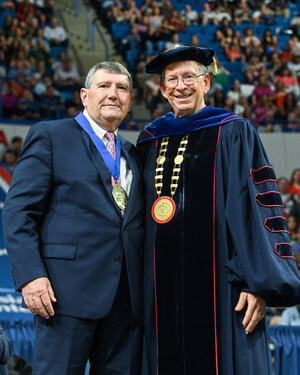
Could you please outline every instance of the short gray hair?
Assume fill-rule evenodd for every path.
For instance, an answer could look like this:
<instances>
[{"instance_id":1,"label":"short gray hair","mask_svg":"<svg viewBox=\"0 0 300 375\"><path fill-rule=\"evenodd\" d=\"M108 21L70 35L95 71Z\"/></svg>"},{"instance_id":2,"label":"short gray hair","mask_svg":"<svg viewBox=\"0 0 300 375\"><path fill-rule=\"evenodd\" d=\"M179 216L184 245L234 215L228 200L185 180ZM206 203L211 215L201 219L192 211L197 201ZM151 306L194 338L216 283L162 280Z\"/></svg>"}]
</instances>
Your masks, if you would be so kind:
<instances>
[{"instance_id":1,"label":"short gray hair","mask_svg":"<svg viewBox=\"0 0 300 375\"><path fill-rule=\"evenodd\" d=\"M208 66L206 66L200 63L198 63L199 70L200 74L204 74L209 73L207 74L212 74L213 70L213 68L212 64ZM162 83L164 80L164 71L163 71L161 76L160 79ZM192 60L187 60L190 61L194 61Z\"/></svg>"},{"instance_id":2,"label":"short gray hair","mask_svg":"<svg viewBox=\"0 0 300 375\"><path fill-rule=\"evenodd\" d=\"M122 74L127 76L129 80L130 86L130 91L132 94L133 90L133 85L132 78L129 72L123 65L116 61L104 61L93 66L89 71L86 77L85 84L85 88L88 89L91 87L93 77L96 72L97 71L102 69L108 72L115 74Z\"/></svg>"}]
</instances>

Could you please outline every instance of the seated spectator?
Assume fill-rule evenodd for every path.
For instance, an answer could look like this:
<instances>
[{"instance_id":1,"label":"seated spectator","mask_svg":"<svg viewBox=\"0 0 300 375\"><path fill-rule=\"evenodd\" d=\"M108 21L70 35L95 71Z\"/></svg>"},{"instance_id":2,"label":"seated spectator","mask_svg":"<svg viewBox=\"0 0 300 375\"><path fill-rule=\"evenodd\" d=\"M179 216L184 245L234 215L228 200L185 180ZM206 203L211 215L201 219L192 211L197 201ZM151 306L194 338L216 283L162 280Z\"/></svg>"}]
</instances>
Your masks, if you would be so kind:
<instances>
[{"instance_id":1,"label":"seated spectator","mask_svg":"<svg viewBox=\"0 0 300 375\"><path fill-rule=\"evenodd\" d=\"M42 95L46 92L47 86L52 85L53 83L51 77L48 73L44 73L40 79L39 79L34 87L34 90L37 94Z\"/></svg>"},{"instance_id":2,"label":"seated spectator","mask_svg":"<svg viewBox=\"0 0 300 375\"><path fill-rule=\"evenodd\" d=\"M286 65L284 65L275 77L274 81L277 82L275 81L281 80L284 84L287 91L287 92L292 93L296 96L300 95L300 91L299 84L296 78L292 74L290 70L288 69Z\"/></svg>"},{"instance_id":3,"label":"seated spectator","mask_svg":"<svg viewBox=\"0 0 300 375\"><path fill-rule=\"evenodd\" d=\"M268 61L269 61L272 54L275 53L279 55L281 53L281 49L278 42L278 37L275 35L271 35L271 37L270 41L266 42L263 41L262 43L263 51L264 55L266 56Z\"/></svg>"},{"instance_id":4,"label":"seated spectator","mask_svg":"<svg viewBox=\"0 0 300 375\"><path fill-rule=\"evenodd\" d=\"M204 45L200 43L198 34L193 34L190 36L190 40L189 45L191 46L195 46L204 47Z\"/></svg>"},{"instance_id":5,"label":"seated spectator","mask_svg":"<svg viewBox=\"0 0 300 375\"><path fill-rule=\"evenodd\" d=\"M233 106L233 112L237 114L239 116L243 117L243 115L247 106L248 106L247 98L245 96L241 95L239 98L238 102L234 103Z\"/></svg>"},{"instance_id":6,"label":"seated spectator","mask_svg":"<svg viewBox=\"0 0 300 375\"><path fill-rule=\"evenodd\" d=\"M261 3L259 10L254 11L252 15L252 22L256 25L261 24L268 25L272 25L276 24L276 19L273 15L273 11L270 9L266 3Z\"/></svg>"},{"instance_id":7,"label":"seated spectator","mask_svg":"<svg viewBox=\"0 0 300 375\"><path fill-rule=\"evenodd\" d=\"M296 168L298 169L293 170L290 181L289 191L294 194L298 195L300 192L300 169Z\"/></svg>"},{"instance_id":8,"label":"seated spectator","mask_svg":"<svg viewBox=\"0 0 300 375\"><path fill-rule=\"evenodd\" d=\"M1 166L8 172L12 175L16 166L18 159L18 154L10 148L5 151L1 162L0 163Z\"/></svg>"},{"instance_id":9,"label":"seated spectator","mask_svg":"<svg viewBox=\"0 0 300 375\"><path fill-rule=\"evenodd\" d=\"M287 41L286 44L285 48L283 48L279 56L280 60L282 65L286 64L289 60L290 61L294 53L294 44L295 44L293 40L291 39Z\"/></svg>"},{"instance_id":10,"label":"seated spectator","mask_svg":"<svg viewBox=\"0 0 300 375\"><path fill-rule=\"evenodd\" d=\"M17 78L17 76L21 74L22 75L26 77L28 77L32 76L32 66L29 60L26 56L22 50L14 56L13 55L9 65L8 78Z\"/></svg>"},{"instance_id":11,"label":"seated spectator","mask_svg":"<svg viewBox=\"0 0 300 375\"><path fill-rule=\"evenodd\" d=\"M63 27L59 25L58 20L56 17L52 17L49 26L45 26L44 31L44 36L49 42L51 46L61 46L67 48L68 46L68 38L66 32Z\"/></svg>"},{"instance_id":12,"label":"seated spectator","mask_svg":"<svg viewBox=\"0 0 300 375\"><path fill-rule=\"evenodd\" d=\"M255 123L255 119L253 110L251 106L249 105L248 104L245 108L243 115L243 117L247 118L248 119L253 122L257 127L259 125Z\"/></svg>"},{"instance_id":13,"label":"seated spectator","mask_svg":"<svg viewBox=\"0 0 300 375\"><path fill-rule=\"evenodd\" d=\"M174 10L174 6L173 6L171 1L167 0L164 0L163 4L162 2L162 14L165 19L166 19L170 18L173 10ZM151 4L151 1L150 2Z\"/></svg>"},{"instance_id":14,"label":"seated spectator","mask_svg":"<svg viewBox=\"0 0 300 375\"><path fill-rule=\"evenodd\" d=\"M280 80L279 80L275 82L274 89L275 87L274 94L274 100L275 106L279 109L278 113L280 113L280 118L285 120L287 115L284 107L285 99L288 94L285 87L284 83Z\"/></svg>"},{"instance_id":15,"label":"seated spectator","mask_svg":"<svg viewBox=\"0 0 300 375\"><path fill-rule=\"evenodd\" d=\"M217 88L214 92L212 96L210 96L210 105L214 107L219 107L224 108L226 103L226 99L224 94L224 90L223 89L219 89Z\"/></svg>"},{"instance_id":16,"label":"seated spectator","mask_svg":"<svg viewBox=\"0 0 300 375\"><path fill-rule=\"evenodd\" d=\"M158 52L164 51L166 42L167 42L171 41L174 34L178 34L178 32L176 32L176 27L170 23L168 19L164 19L162 23L162 25L157 28L158 37L157 48ZM178 39L179 41L179 37L178 35Z\"/></svg>"},{"instance_id":17,"label":"seated spectator","mask_svg":"<svg viewBox=\"0 0 300 375\"><path fill-rule=\"evenodd\" d=\"M126 22L134 23L140 19L142 18L142 17L141 13L134 0L130 0L132 1L127 2L127 6L124 11L125 21Z\"/></svg>"},{"instance_id":18,"label":"seated spectator","mask_svg":"<svg viewBox=\"0 0 300 375\"><path fill-rule=\"evenodd\" d=\"M265 122L267 113L272 109L270 97L265 93L263 93L255 106L255 121L257 125L261 125L260 124Z\"/></svg>"},{"instance_id":19,"label":"seated spectator","mask_svg":"<svg viewBox=\"0 0 300 375\"><path fill-rule=\"evenodd\" d=\"M297 112L298 106L297 107L297 102L295 96L291 93L287 93L284 98L283 103L279 109L277 113L277 117L280 119L284 120L288 120L290 114L295 114L294 118L290 118L290 120L295 120L293 119L299 120L299 116ZM292 125L292 128L294 128L294 125Z\"/></svg>"},{"instance_id":20,"label":"seated spectator","mask_svg":"<svg viewBox=\"0 0 300 375\"><path fill-rule=\"evenodd\" d=\"M289 18L290 16L290 10L285 0L275 0L271 2L270 3L270 8L272 11L274 16L278 17Z\"/></svg>"},{"instance_id":21,"label":"seated spectator","mask_svg":"<svg viewBox=\"0 0 300 375\"><path fill-rule=\"evenodd\" d=\"M234 6L233 11L233 19L235 24L238 25L242 23L250 23L252 19L252 13L248 3L247 0L241 0Z\"/></svg>"},{"instance_id":22,"label":"seated spectator","mask_svg":"<svg viewBox=\"0 0 300 375\"><path fill-rule=\"evenodd\" d=\"M12 84L10 80L5 80L3 81L2 82L1 99L2 105L2 117L7 119L11 118L14 112L17 105L17 100L18 98L15 91L12 86Z\"/></svg>"},{"instance_id":23,"label":"seated spectator","mask_svg":"<svg viewBox=\"0 0 300 375\"><path fill-rule=\"evenodd\" d=\"M220 26L216 31L215 36L215 40L220 42L221 43L223 42L224 44L224 41L231 42L233 37L234 37L234 30L229 23L228 19L224 18L221 22Z\"/></svg>"},{"instance_id":24,"label":"seated spectator","mask_svg":"<svg viewBox=\"0 0 300 375\"><path fill-rule=\"evenodd\" d=\"M175 8L172 12L171 17L167 20L170 26L172 26L174 31L178 33L184 31L185 29L185 21L182 19L181 18L179 13Z\"/></svg>"},{"instance_id":25,"label":"seated spectator","mask_svg":"<svg viewBox=\"0 0 300 375\"><path fill-rule=\"evenodd\" d=\"M223 6L221 6L218 4L216 4L216 5L213 12L214 13L213 24L217 25L221 23L223 19L228 19L226 20L231 21L231 16L226 10Z\"/></svg>"},{"instance_id":26,"label":"seated spectator","mask_svg":"<svg viewBox=\"0 0 300 375\"><path fill-rule=\"evenodd\" d=\"M52 14L49 18L49 16L43 13L40 13L38 14L39 28L44 31L44 29L45 27L50 25L50 20L55 16L53 15Z\"/></svg>"},{"instance_id":27,"label":"seated spectator","mask_svg":"<svg viewBox=\"0 0 300 375\"><path fill-rule=\"evenodd\" d=\"M249 43L249 44L244 50L245 56L245 60L248 61L250 60L251 56L255 55L256 56L258 57L260 61L267 61L267 57L264 53L264 50L261 44L257 45L255 44L253 40L252 39Z\"/></svg>"},{"instance_id":28,"label":"seated spectator","mask_svg":"<svg viewBox=\"0 0 300 375\"><path fill-rule=\"evenodd\" d=\"M36 8L31 4L29 0L24 0L20 2L19 3L16 8L17 18L20 20L26 20L31 14L35 14L36 12Z\"/></svg>"},{"instance_id":29,"label":"seated spectator","mask_svg":"<svg viewBox=\"0 0 300 375\"><path fill-rule=\"evenodd\" d=\"M290 184L287 178L283 177L282 177L278 179L278 188L283 204L283 208L285 216L288 216L291 212L291 211L296 204L296 200L294 194L292 194L289 190L289 186Z\"/></svg>"},{"instance_id":30,"label":"seated spectator","mask_svg":"<svg viewBox=\"0 0 300 375\"><path fill-rule=\"evenodd\" d=\"M278 54L274 52L273 51L269 57L269 64L267 65L267 69L270 77L271 77L273 81L275 76L282 66L282 64Z\"/></svg>"},{"instance_id":31,"label":"seated spectator","mask_svg":"<svg viewBox=\"0 0 300 375\"><path fill-rule=\"evenodd\" d=\"M121 41L122 45L122 50L125 51L130 49L131 50L140 50L142 40L141 35L136 24L132 24L129 34L124 37Z\"/></svg>"},{"instance_id":32,"label":"seated spectator","mask_svg":"<svg viewBox=\"0 0 300 375\"><path fill-rule=\"evenodd\" d=\"M245 61L245 56L242 54L240 46L238 41L234 39L231 43L227 44L225 48L225 53L227 60L231 61L232 62L241 61Z\"/></svg>"},{"instance_id":33,"label":"seated spectator","mask_svg":"<svg viewBox=\"0 0 300 375\"><path fill-rule=\"evenodd\" d=\"M106 17L103 17L103 22L105 26L109 27L111 23L115 22L120 23L125 23L126 21L125 10L124 12L123 5L119 2L118 1L114 2L112 0L112 7L109 8L111 9L107 9Z\"/></svg>"},{"instance_id":34,"label":"seated spectator","mask_svg":"<svg viewBox=\"0 0 300 375\"><path fill-rule=\"evenodd\" d=\"M19 156L22 149L23 143L23 138L20 136L14 136L11 140L11 149Z\"/></svg>"},{"instance_id":35,"label":"seated spectator","mask_svg":"<svg viewBox=\"0 0 300 375\"><path fill-rule=\"evenodd\" d=\"M244 32L244 34L242 38L240 43L241 47L245 50L248 46L249 48L250 43L252 43L252 45L256 47L261 45L261 42L259 38L255 35L254 34L253 30L251 27L247 27Z\"/></svg>"},{"instance_id":36,"label":"seated spectator","mask_svg":"<svg viewBox=\"0 0 300 375\"><path fill-rule=\"evenodd\" d=\"M287 216L287 221L288 227L290 232L291 244L294 244L296 241L296 234L299 228L299 223L296 216L291 214Z\"/></svg>"},{"instance_id":37,"label":"seated spectator","mask_svg":"<svg viewBox=\"0 0 300 375\"><path fill-rule=\"evenodd\" d=\"M273 92L269 83L266 75L264 74L260 74L258 81L253 91L252 97L252 101L253 105L257 105L260 99L263 94L267 95L270 98L268 99L273 99Z\"/></svg>"},{"instance_id":38,"label":"seated spectator","mask_svg":"<svg viewBox=\"0 0 300 375\"><path fill-rule=\"evenodd\" d=\"M286 308L283 312L281 316L280 322L280 326L281 325L300 326L300 304L298 304L298 305Z\"/></svg>"},{"instance_id":39,"label":"seated spectator","mask_svg":"<svg viewBox=\"0 0 300 375\"><path fill-rule=\"evenodd\" d=\"M288 115L288 120L286 124L285 124L283 128L283 132L288 133L300 133L300 122L295 112L290 112Z\"/></svg>"},{"instance_id":40,"label":"seated spectator","mask_svg":"<svg viewBox=\"0 0 300 375\"><path fill-rule=\"evenodd\" d=\"M64 101L64 108L65 106L68 110L69 107L75 107L78 113L84 110L84 109L80 96L80 91L78 90L74 90L72 94L72 98ZM58 94L59 96L59 93Z\"/></svg>"},{"instance_id":41,"label":"seated spectator","mask_svg":"<svg viewBox=\"0 0 300 375\"><path fill-rule=\"evenodd\" d=\"M145 52L146 56L152 55L158 53L158 51L162 50L163 47L165 43L165 41L160 41L159 36L159 32L157 29L156 30L152 24L149 24L149 26L146 32L144 33L143 38L143 42L145 46Z\"/></svg>"},{"instance_id":42,"label":"seated spectator","mask_svg":"<svg viewBox=\"0 0 300 375\"><path fill-rule=\"evenodd\" d=\"M155 32L162 24L164 18L163 17L161 13L160 7L156 6L153 9L152 13L150 16L150 24L153 28Z\"/></svg>"},{"instance_id":43,"label":"seated spectator","mask_svg":"<svg viewBox=\"0 0 300 375\"><path fill-rule=\"evenodd\" d=\"M144 94L143 94L146 105L150 111L150 112L155 108L156 108L158 97L160 94L160 90L159 79L157 75L153 74L145 81L144 92Z\"/></svg>"},{"instance_id":44,"label":"seated spectator","mask_svg":"<svg viewBox=\"0 0 300 375\"><path fill-rule=\"evenodd\" d=\"M298 261L297 263L300 268L300 226L299 226L295 233L295 243L293 245L294 252L297 254Z\"/></svg>"},{"instance_id":45,"label":"seated spectator","mask_svg":"<svg viewBox=\"0 0 300 375\"><path fill-rule=\"evenodd\" d=\"M58 92L53 85L48 85L45 92L43 95L44 99L46 99L47 100L40 103L40 107L43 118L47 119L48 120L56 119L60 117L61 105L61 100Z\"/></svg>"},{"instance_id":46,"label":"seated spectator","mask_svg":"<svg viewBox=\"0 0 300 375\"><path fill-rule=\"evenodd\" d=\"M291 72L298 80L299 82L300 78L300 53L297 52L292 55L291 60L287 63L287 67Z\"/></svg>"},{"instance_id":47,"label":"seated spectator","mask_svg":"<svg viewBox=\"0 0 300 375\"><path fill-rule=\"evenodd\" d=\"M50 53L49 48L44 42L44 38L37 38L36 40L32 40L31 42L31 46L29 52L29 56L33 65L37 65L39 62L43 62L49 67L50 67L53 59Z\"/></svg>"},{"instance_id":48,"label":"seated spectator","mask_svg":"<svg viewBox=\"0 0 300 375\"><path fill-rule=\"evenodd\" d=\"M238 79L234 79L233 84L232 82L232 87L227 93L227 97L233 104L238 103L241 96L242 96L241 85L240 81Z\"/></svg>"},{"instance_id":49,"label":"seated spectator","mask_svg":"<svg viewBox=\"0 0 300 375\"><path fill-rule=\"evenodd\" d=\"M181 17L185 23L186 26L192 25L196 25L198 24L199 16L197 12L198 11L193 10L190 4L186 2L184 10L183 9L180 13Z\"/></svg>"},{"instance_id":50,"label":"seated spectator","mask_svg":"<svg viewBox=\"0 0 300 375\"><path fill-rule=\"evenodd\" d=\"M81 78L79 74L78 70L74 63L69 59L65 60L63 64L56 69L53 76L53 81L55 85L58 89L64 89L71 90L81 88L82 84L81 83Z\"/></svg>"},{"instance_id":51,"label":"seated spectator","mask_svg":"<svg viewBox=\"0 0 300 375\"><path fill-rule=\"evenodd\" d=\"M63 64L67 59L68 61L68 56L66 52L65 51L61 51L58 55L58 58L52 60L51 69L53 71L55 71L59 66L63 66Z\"/></svg>"},{"instance_id":52,"label":"seated spectator","mask_svg":"<svg viewBox=\"0 0 300 375\"><path fill-rule=\"evenodd\" d=\"M260 68L264 66L264 65L260 60L258 56L254 55L253 54L250 58L249 63L247 64L245 68L246 82L249 83L253 84L253 83L258 77L260 72Z\"/></svg>"},{"instance_id":53,"label":"seated spectator","mask_svg":"<svg viewBox=\"0 0 300 375\"><path fill-rule=\"evenodd\" d=\"M163 49L167 49L172 48L176 45L178 45L180 43L179 34L177 33L175 33L171 36L171 40L170 41L166 41L166 42Z\"/></svg>"},{"instance_id":54,"label":"seated spectator","mask_svg":"<svg viewBox=\"0 0 300 375\"><path fill-rule=\"evenodd\" d=\"M200 16L201 24L206 25L210 23L213 23L214 19L214 13L212 10L211 6L209 2L204 2L203 5L202 11L200 12Z\"/></svg>"},{"instance_id":55,"label":"seated spectator","mask_svg":"<svg viewBox=\"0 0 300 375\"><path fill-rule=\"evenodd\" d=\"M34 96L32 92L26 89L25 89L22 94L18 99L17 105L15 110L14 113L11 118L14 120L19 120L23 121L28 120L32 120L36 121L40 119L41 118L41 114L39 113L39 109L35 100Z\"/></svg>"}]
</instances>

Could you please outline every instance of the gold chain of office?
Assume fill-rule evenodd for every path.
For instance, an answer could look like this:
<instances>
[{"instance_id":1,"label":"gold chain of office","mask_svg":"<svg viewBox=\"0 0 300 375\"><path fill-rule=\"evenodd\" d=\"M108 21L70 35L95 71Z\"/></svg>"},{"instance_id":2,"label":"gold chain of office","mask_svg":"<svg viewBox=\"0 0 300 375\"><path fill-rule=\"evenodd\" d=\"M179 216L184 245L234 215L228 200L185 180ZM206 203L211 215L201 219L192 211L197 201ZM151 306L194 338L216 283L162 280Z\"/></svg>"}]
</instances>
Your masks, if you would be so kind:
<instances>
[{"instance_id":1,"label":"gold chain of office","mask_svg":"<svg viewBox=\"0 0 300 375\"><path fill-rule=\"evenodd\" d=\"M168 146L169 141L169 137L163 137L160 148L158 157L156 161L155 178L155 186L157 197L158 197L154 203L152 209L152 213L153 219L157 222L161 224L166 223L172 219L175 213L176 207L174 202L173 197L177 189L180 176L181 166L183 162L184 158L184 154L188 143L188 139L189 135L185 135L182 139L178 148L177 153L174 159L174 163L170 187L170 193L171 197L167 196L161 197L161 194L163 186L163 177L164 165L166 158L166 154Z\"/></svg>"}]
</instances>

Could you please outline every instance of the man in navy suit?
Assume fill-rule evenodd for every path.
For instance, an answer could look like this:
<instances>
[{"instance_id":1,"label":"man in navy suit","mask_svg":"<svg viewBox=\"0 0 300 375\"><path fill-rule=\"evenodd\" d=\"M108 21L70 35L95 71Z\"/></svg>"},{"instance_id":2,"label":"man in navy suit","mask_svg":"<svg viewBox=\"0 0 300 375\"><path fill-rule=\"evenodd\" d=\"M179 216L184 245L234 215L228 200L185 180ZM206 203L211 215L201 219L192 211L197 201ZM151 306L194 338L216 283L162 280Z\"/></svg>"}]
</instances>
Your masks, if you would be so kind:
<instances>
[{"instance_id":1,"label":"man in navy suit","mask_svg":"<svg viewBox=\"0 0 300 375\"><path fill-rule=\"evenodd\" d=\"M118 127L130 109L133 100L131 75L123 66L116 62L103 62L91 68L86 78L85 87L81 89L81 97L85 110L74 119L41 122L32 126L26 138L6 200L3 215L5 238L16 290L22 291L25 304L35 314L36 336L34 375L83 375L87 360L91 363L90 374L111 374L138 375L140 371L140 357L141 341L140 320L142 272L141 266L143 235L143 210L142 187L138 154L134 146L117 134Z\"/></svg>"}]
</instances>

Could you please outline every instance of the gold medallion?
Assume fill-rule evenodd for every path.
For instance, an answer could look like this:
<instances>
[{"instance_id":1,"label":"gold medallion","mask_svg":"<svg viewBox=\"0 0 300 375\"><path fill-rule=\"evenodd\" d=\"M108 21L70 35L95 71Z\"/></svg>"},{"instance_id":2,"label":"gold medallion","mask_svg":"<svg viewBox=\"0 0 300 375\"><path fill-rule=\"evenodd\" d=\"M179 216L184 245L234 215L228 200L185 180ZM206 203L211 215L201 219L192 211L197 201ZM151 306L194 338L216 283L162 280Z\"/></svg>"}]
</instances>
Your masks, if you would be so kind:
<instances>
[{"instance_id":1,"label":"gold medallion","mask_svg":"<svg viewBox=\"0 0 300 375\"><path fill-rule=\"evenodd\" d=\"M155 201L152 207L152 216L154 220L158 223L163 224L169 222L173 217L175 213L176 207L174 202L173 199L167 196L162 196Z\"/></svg>"},{"instance_id":2,"label":"gold medallion","mask_svg":"<svg viewBox=\"0 0 300 375\"><path fill-rule=\"evenodd\" d=\"M177 155L174 160L175 164L180 165L183 161L184 160L183 155Z\"/></svg>"},{"instance_id":3,"label":"gold medallion","mask_svg":"<svg viewBox=\"0 0 300 375\"><path fill-rule=\"evenodd\" d=\"M113 187L112 192L113 197L116 203L121 210L125 211L127 206L128 198L127 194L123 187L119 184L115 184Z\"/></svg>"}]
</instances>

